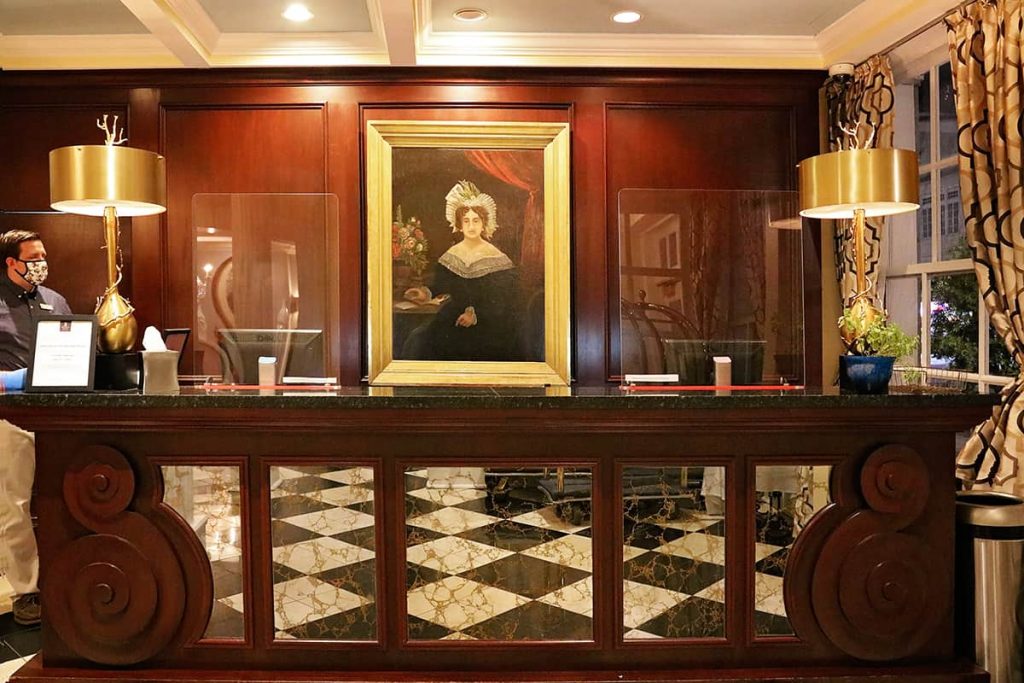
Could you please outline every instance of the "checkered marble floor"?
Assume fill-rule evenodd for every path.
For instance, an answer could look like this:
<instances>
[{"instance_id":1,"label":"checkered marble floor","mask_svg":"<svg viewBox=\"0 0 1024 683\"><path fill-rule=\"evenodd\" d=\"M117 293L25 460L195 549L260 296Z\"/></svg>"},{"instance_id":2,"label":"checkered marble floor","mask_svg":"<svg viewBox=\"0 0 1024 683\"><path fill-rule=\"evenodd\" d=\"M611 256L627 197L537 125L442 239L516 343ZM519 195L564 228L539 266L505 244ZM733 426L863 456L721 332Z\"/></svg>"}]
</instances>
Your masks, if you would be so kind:
<instances>
[{"instance_id":1,"label":"checkered marble floor","mask_svg":"<svg viewBox=\"0 0 1024 683\"><path fill-rule=\"evenodd\" d=\"M590 521L566 509L542 487L528 483L508 496L492 497L477 483L439 480L421 468L405 474L408 637L412 640L459 639L508 640L589 640L593 638L592 543ZM272 527L275 633L281 639L374 640L377 636L373 473L370 469L298 466L272 468ZM672 515L626 501L622 632L627 640L725 636L725 519L702 511L695 491L685 492ZM243 636L241 555L236 472L228 468L195 468L195 507L205 519L204 536L212 564L216 600L207 637L238 638ZM755 630L760 635L791 634L782 599L782 578L789 546L761 542L756 545Z\"/></svg>"}]
</instances>

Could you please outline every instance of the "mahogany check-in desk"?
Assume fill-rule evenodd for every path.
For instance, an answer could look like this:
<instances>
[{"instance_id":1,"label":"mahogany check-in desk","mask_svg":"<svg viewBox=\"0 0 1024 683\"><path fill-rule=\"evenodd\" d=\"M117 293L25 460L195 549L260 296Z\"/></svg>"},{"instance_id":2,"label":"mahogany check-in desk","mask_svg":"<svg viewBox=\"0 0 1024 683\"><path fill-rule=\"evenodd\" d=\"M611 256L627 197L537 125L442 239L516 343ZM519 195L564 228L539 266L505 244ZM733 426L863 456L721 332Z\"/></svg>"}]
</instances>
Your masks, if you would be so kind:
<instances>
[{"instance_id":1,"label":"mahogany check-in desk","mask_svg":"<svg viewBox=\"0 0 1024 683\"><path fill-rule=\"evenodd\" d=\"M42 569L42 652L13 677L14 681L348 681L617 680L985 681L988 675L965 661L954 635L954 436L988 416L996 397L971 395L885 396L785 395L626 395L617 388L577 389L558 396L531 389L411 389L266 395L186 390L179 396L6 394L0 397L0 416L36 433L38 535Z\"/></svg>"}]
</instances>

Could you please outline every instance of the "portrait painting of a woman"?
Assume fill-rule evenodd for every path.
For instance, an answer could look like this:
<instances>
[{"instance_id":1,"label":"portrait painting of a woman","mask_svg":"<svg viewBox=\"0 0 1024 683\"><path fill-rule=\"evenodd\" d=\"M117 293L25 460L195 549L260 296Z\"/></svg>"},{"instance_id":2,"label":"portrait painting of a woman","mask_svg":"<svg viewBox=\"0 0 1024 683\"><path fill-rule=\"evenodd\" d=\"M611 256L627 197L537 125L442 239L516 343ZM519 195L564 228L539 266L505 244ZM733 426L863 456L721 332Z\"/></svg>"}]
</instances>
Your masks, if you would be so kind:
<instances>
[{"instance_id":1,"label":"portrait painting of a woman","mask_svg":"<svg viewBox=\"0 0 1024 683\"><path fill-rule=\"evenodd\" d=\"M369 291L369 373L371 384L566 384L568 380L569 319L568 254L568 171L568 129L565 124L488 122L463 123L382 121L368 123ZM559 265L548 271L547 263Z\"/></svg>"},{"instance_id":2,"label":"portrait painting of a woman","mask_svg":"<svg viewBox=\"0 0 1024 683\"><path fill-rule=\"evenodd\" d=\"M515 324L520 317L516 311L518 299L518 272L512 260L490 241L498 227L496 203L491 196L482 192L471 181L461 180L445 196L445 215L453 233L458 233L462 238L440 256L435 265L431 291L440 307L436 315L416 333L409 343L407 356L422 360L472 360L509 361L522 359Z\"/></svg>"}]
</instances>

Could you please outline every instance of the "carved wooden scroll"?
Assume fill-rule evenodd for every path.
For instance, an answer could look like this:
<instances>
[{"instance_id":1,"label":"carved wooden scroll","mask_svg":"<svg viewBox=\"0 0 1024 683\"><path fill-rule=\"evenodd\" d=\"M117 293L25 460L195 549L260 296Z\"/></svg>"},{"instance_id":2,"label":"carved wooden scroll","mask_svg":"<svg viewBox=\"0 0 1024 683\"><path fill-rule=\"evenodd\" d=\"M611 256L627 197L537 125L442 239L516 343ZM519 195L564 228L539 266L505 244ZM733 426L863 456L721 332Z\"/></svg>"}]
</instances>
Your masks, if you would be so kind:
<instances>
[{"instance_id":1,"label":"carved wooden scroll","mask_svg":"<svg viewBox=\"0 0 1024 683\"><path fill-rule=\"evenodd\" d=\"M182 559L194 570L192 559L206 556L189 528L174 534L182 526L159 519L160 524L132 509L136 494L135 474L126 458L115 449L103 446L89 446L80 451L64 473L63 498L71 517L90 532L63 547L47 571L43 585L47 621L70 649L96 663L122 665L140 663L166 648L180 633L187 603ZM168 515L168 509L158 505L149 510L150 516ZM191 551L179 558L174 545ZM166 533L182 536L171 540ZM211 572L207 561L205 573Z\"/></svg>"},{"instance_id":2,"label":"carved wooden scroll","mask_svg":"<svg viewBox=\"0 0 1024 683\"><path fill-rule=\"evenodd\" d=\"M907 531L924 512L931 490L927 468L916 450L902 445L886 445L872 452L858 473L839 469L831 484L835 502L818 514L800 534L790 557L784 590L787 612L797 634L807 642L826 641L847 654L864 660L887 661L912 655L931 639L950 608L950 568L940 561L926 540Z\"/></svg>"}]
</instances>

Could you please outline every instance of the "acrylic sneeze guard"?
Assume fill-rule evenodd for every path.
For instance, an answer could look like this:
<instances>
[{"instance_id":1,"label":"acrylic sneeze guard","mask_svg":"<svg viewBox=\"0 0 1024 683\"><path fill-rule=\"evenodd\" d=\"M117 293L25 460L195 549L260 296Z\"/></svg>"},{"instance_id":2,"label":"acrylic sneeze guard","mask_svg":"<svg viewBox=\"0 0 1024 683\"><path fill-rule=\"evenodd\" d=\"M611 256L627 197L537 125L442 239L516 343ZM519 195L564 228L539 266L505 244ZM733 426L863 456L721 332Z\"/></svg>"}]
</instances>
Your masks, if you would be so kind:
<instances>
[{"instance_id":1,"label":"acrylic sneeze guard","mask_svg":"<svg viewBox=\"0 0 1024 683\"><path fill-rule=\"evenodd\" d=\"M798 193L787 191L748 191L628 189L619 192L619 346L622 375L671 375L679 377L665 383L686 387L803 385L804 381L802 250L802 223L798 213ZM724 364L732 381L724 382L721 368L716 382L716 356Z\"/></svg>"},{"instance_id":2,"label":"acrylic sneeze guard","mask_svg":"<svg viewBox=\"0 0 1024 683\"><path fill-rule=\"evenodd\" d=\"M194 238L193 263L195 303L192 328L192 366L181 371L217 383L240 385L268 385L317 383L337 377L337 369L331 359L331 311L337 308L328 262L333 236L337 235L338 199L332 194L269 194L219 193L193 196L192 221Z\"/></svg>"}]
</instances>

